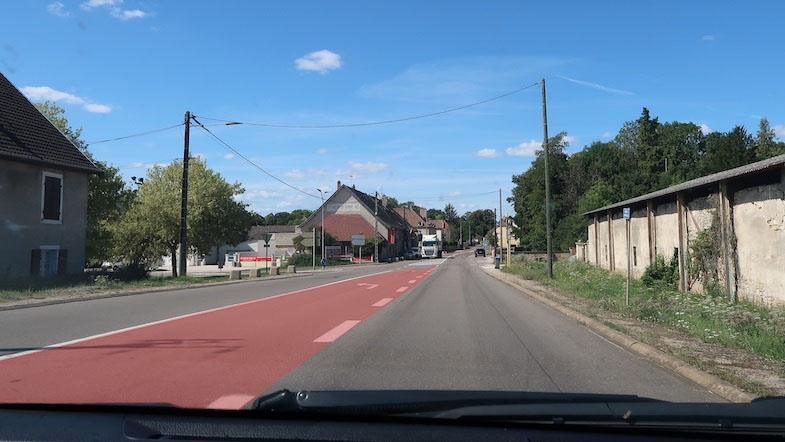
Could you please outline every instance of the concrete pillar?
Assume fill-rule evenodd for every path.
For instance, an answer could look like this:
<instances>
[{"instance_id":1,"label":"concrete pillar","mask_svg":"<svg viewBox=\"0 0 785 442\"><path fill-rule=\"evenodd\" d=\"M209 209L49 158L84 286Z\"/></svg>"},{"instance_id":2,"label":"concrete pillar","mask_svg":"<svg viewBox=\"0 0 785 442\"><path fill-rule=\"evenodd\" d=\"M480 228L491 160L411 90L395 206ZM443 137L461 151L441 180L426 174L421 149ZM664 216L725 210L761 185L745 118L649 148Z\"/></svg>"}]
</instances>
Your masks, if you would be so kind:
<instances>
[{"instance_id":1,"label":"concrete pillar","mask_svg":"<svg viewBox=\"0 0 785 442\"><path fill-rule=\"evenodd\" d=\"M655 219L654 206L653 201L649 200L647 203L648 238L649 244L649 266L655 261L657 255L656 244L656 224Z\"/></svg>"},{"instance_id":2,"label":"concrete pillar","mask_svg":"<svg viewBox=\"0 0 785 442\"><path fill-rule=\"evenodd\" d=\"M729 300L735 300L737 295L736 267L734 258L735 254L733 239L735 235L733 226L732 213L732 206L727 180L722 180L719 185L719 214L723 261L724 267L724 283L725 293Z\"/></svg>"},{"instance_id":3,"label":"concrete pillar","mask_svg":"<svg viewBox=\"0 0 785 442\"><path fill-rule=\"evenodd\" d=\"M594 250L595 260L594 264L598 266L601 264L599 259L600 255L599 248L600 250L599 239L599 232L598 234L599 226L599 214L595 212L594 217Z\"/></svg>"},{"instance_id":4,"label":"concrete pillar","mask_svg":"<svg viewBox=\"0 0 785 442\"><path fill-rule=\"evenodd\" d=\"M615 263L614 242L613 231L612 227L613 221L613 214L612 210L607 210L608 228L608 248L609 270L614 272L615 268Z\"/></svg>"},{"instance_id":5,"label":"concrete pillar","mask_svg":"<svg viewBox=\"0 0 785 442\"><path fill-rule=\"evenodd\" d=\"M240 280L241 278L241 270L231 270L230 273L230 280Z\"/></svg>"},{"instance_id":6,"label":"concrete pillar","mask_svg":"<svg viewBox=\"0 0 785 442\"><path fill-rule=\"evenodd\" d=\"M688 247L687 234L687 214L686 201L684 192L677 192L676 201L679 242L678 258L679 270L679 278L678 289L681 291L687 291L687 275L686 248Z\"/></svg>"}]
</instances>

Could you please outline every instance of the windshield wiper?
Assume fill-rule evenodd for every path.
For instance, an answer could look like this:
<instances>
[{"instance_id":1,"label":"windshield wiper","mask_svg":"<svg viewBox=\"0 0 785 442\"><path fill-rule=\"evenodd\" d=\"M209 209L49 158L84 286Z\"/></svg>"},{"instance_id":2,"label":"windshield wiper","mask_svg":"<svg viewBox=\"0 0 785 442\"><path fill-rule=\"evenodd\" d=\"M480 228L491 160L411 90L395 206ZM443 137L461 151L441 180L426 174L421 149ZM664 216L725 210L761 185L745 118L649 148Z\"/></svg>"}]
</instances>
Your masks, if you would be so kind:
<instances>
[{"instance_id":1,"label":"windshield wiper","mask_svg":"<svg viewBox=\"0 0 785 442\"><path fill-rule=\"evenodd\" d=\"M243 409L250 410L278 412L321 412L368 415L393 415L445 411L453 410L457 408L477 406L481 407L526 404L585 404L615 402L662 402L658 400L632 395L528 392L442 390L358 390L336 391L304 391L294 392L284 389L271 394L260 396L249 402Z\"/></svg>"},{"instance_id":2,"label":"windshield wiper","mask_svg":"<svg viewBox=\"0 0 785 442\"><path fill-rule=\"evenodd\" d=\"M749 403L675 403L631 395L556 393L484 391L422 391L418 390L342 391L299 391L282 390L253 400L243 408L260 412L375 417L411 417L476 422L518 422L523 423L657 427L706 428L721 430L766 429L781 432L785 426L785 397L762 397Z\"/></svg>"}]
</instances>

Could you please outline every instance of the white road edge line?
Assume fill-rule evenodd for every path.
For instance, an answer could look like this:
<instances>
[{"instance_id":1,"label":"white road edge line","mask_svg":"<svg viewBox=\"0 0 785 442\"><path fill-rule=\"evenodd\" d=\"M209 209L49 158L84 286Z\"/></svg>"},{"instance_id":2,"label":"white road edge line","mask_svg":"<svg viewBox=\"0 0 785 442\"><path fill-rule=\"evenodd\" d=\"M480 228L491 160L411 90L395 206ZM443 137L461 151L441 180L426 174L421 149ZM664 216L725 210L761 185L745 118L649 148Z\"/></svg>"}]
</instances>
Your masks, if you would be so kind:
<instances>
[{"instance_id":1,"label":"white road edge line","mask_svg":"<svg viewBox=\"0 0 785 442\"><path fill-rule=\"evenodd\" d=\"M350 278L321 285L298 290L249 301L182 315L129 327L63 342L49 345L39 348L22 352L0 356L0 361L11 359L36 353L49 349L61 347L130 331L192 317L223 310L252 304L304 292L358 279L382 274L392 272L392 270L386 270L381 272Z\"/></svg>"},{"instance_id":2,"label":"white road edge line","mask_svg":"<svg viewBox=\"0 0 785 442\"><path fill-rule=\"evenodd\" d=\"M312 342L319 343L330 343L334 341L355 326L361 322L360 320L347 320L322 335Z\"/></svg>"}]
</instances>

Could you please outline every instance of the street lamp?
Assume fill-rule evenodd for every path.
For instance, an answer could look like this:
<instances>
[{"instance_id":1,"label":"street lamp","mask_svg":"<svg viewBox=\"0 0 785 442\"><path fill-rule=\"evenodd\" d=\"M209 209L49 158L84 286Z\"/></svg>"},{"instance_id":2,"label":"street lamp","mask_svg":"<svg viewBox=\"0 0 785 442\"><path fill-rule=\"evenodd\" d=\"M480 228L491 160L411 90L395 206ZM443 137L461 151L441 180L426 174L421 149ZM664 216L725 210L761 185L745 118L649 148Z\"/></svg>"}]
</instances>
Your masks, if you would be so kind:
<instances>
[{"instance_id":1,"label":"street lamp","mask_svg":"<svg viewBox=\"0 0 785 442\"><path fill-rule=\"evenodd\" d=\"M322 259L325 259L325 252L324 233L325 229L324 220L324 193L321 189L317 189L320 193L322 202L321 209L321 251Z\"/></svg>"}]
</instances>

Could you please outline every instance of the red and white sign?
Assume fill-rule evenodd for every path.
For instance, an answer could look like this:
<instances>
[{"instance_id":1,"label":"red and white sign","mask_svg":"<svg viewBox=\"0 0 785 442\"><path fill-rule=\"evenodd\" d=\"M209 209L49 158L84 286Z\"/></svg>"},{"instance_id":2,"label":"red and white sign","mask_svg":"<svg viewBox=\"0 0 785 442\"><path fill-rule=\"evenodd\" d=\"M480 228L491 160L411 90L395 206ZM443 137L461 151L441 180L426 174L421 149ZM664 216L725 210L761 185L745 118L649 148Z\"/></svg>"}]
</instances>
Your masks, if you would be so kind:
<instances>
[{"instance_id":1,"label":"red and white sign","mask_svg":"<svg viewBox=\"0 0 785 442\"><path fill-rule=\"evenodd\" d=\"M240 262L263 262L265 261L272 262L272 257L252 256L240 256L239 259Z\"/></svg>"}]
</instances>

